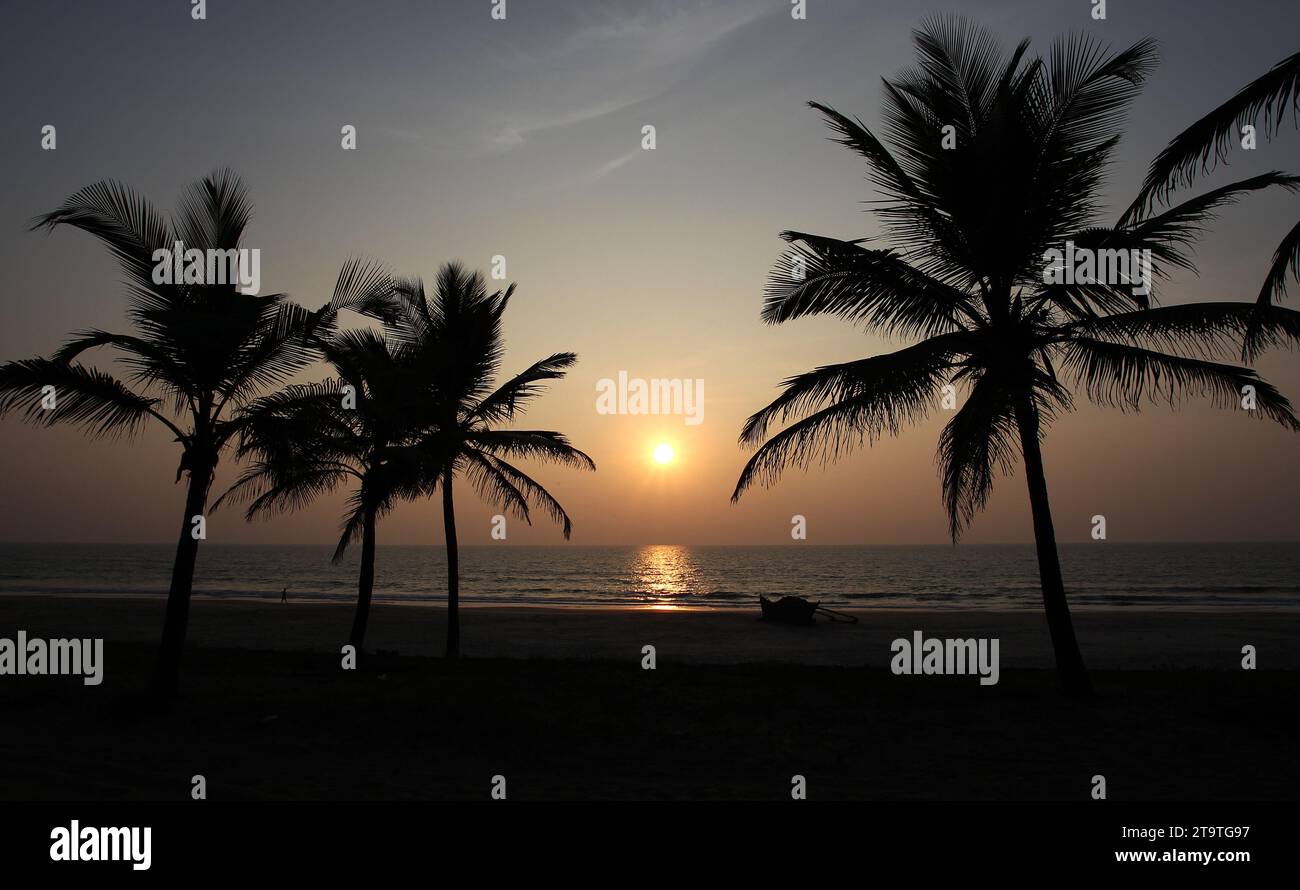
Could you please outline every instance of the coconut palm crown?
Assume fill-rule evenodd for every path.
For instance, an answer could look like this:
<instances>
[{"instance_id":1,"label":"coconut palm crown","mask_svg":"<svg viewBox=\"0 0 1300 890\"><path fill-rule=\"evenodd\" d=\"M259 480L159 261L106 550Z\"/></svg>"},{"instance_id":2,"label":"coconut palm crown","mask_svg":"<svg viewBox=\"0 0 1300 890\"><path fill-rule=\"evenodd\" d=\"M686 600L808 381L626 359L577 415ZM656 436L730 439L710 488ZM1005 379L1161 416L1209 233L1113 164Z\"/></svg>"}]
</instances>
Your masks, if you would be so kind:
<instances>
[{"instance_id":1,"label":"coconut palm crown","mask_svg":"<svg viewBox=\"0 0 1300 890\"><path fill-rule=\"evenodd\" d=\"M124 276L131 333L83 330L50 357L13 361L0 366L0 414L14 412L34 423L48 425L67 423L82 427L91 437L130 436L152 423L165 428L181 449L175 480L188 479L155 679L156 691L165 696L175 691L188 619L190 597L199 544L204 537L209 489L221 455L244 423L240 409L264 390L306 368L316 357L314 342L334 330L341 309L370 314L385 308L391 286L377 267L350 260L339 274L332 299L318 310L309 311L278 293L262 295L242 292L236 282L168 280L155 274L158 252L170 252L178 241L188 250L227 252L241 250L253 210L241 180L230 170L219 170L188 187L172 217L163 216L144 196L120 182L101 181L76 192L56 210L36 220L34 228L50 230L67 225L91 234L110 250ZM125 376L79 361L84 353L101 347L112 350Z\"/></svg>"},{"instance_id":2,"label":"coconut palm crown","mask_svg":"<svg viewBox=\"0 0 1300 890\"><path fill-rule=\"evenodd\" d=\"M815 102L839 142L863 157L882 199L877 209L885 244L786 231L789 244L769 278L762 318L772 324L828 313L877 334L917 341L897 351L815 369L783 380L781 395L745 423L740 442L757 449L740 474L733 501L754 484L772 485L786 468L827 462L940 409L948 386L964 396L939 437L938 456L945 510L954 542L987 502L996 476L1021 460L1025 468L1047 618L1063 683L1070 694L1087 695L1091 689L1072 626L1059 561L1040 445L1051 420L1073 407L1075 394L1121 409L1203 395L1224 408L1243 408L1243 392L1252 393L1252 414L1297 430L1300 424L1286 399L1251 369L1231 363L1250 324L1257 323L1264 345L1294 344L1300 335L1300 313L1230 301L1156 306L1172 271L1194 268L1189 248L1217 209L1257 190L1300 186L1299 179L1274 171L1222 186L1131 224L1105 224L1100 191L1117 145L1125 112L1156 62L1156 47L1147 39L1115 53L1082 36L1058 40L1044 58L1030 55L1027 40L1006 55L987 33L959 19L928 19L915 34L917 64L883 83L882 139L861 122ZM1065 251L1068 242L1087 251L1151 251L1151 287L1131 275L1109 280L1064 280L1052 251Z\"/></svg>"},{"instance_id":3,"label":"coconut palm crown","mask_svg":"<svg viewBox=\"0 0 1300 890\"><path fill-rule=\"evenodd\" d=\"M561 526L566 540L571 534L571 520L557 499L544 487L516 465L517 460L534 460L594 471L595 463L558 431L512 427L549 381L561 379L578 358L574 353L555 353L534 363L520 373L498 382L505 351L501 320L515 288L489 292L482 275L450 262L439 269L431 296L417 278L396 287L399 308L390 334L401 346L403 357L419 369L421 397L431 422L418 444L425 457L428 487L441 490L448 571L448 620L446 654L451 658L459 656L459 558L453 488L456 476L465 477L485 501L499 505L531 525L532 508L539 507Z\"/></svg>"},{"instance_id":4,"label":"coconut palm crown","mask_svg":"<svg viewBox=\"0 0 1300 890\"><path fill-rule=\"evenodd\" d=\"M348 641L359 653L363 647L374 585L378 521L400 501L418 498L425 490L419 454L412 445L426 428L417 382L411 368L404 366L381 331L362 329L339 333L317 345L337 376L320 382L295 385L251 403L246 409L236 457L249 461L246 469L213 508L228 500L247 502L246 519L296 510L343 486L351 486L334 561L339 561L353 542L361 540L357 607Z\"/></svg>"}]
</instances>

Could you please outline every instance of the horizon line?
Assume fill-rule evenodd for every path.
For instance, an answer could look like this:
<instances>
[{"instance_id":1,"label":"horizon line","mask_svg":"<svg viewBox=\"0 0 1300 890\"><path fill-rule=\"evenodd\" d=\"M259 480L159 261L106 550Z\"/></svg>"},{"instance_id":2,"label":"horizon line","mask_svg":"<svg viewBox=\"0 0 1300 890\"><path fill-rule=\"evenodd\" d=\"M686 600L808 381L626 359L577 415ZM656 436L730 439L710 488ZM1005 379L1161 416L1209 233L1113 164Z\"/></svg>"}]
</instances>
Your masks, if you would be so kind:
<instances>
[{"instance_id":1,"label":"horizon line","mask_svg":"<svg viewBox=\"0 0 1300 890\"><path fill-rule=\"evenodd\" d=\"M802 548L857 547L984 547L1035 546L1034 540L1017 541L962 542L840 543L820 543L792 542L786 543L634 542L587 544L569 542L524 544L503 542L458 544L460 549L473 548L560 548L693 547L779 547ZM1192 545L1247 545L1300 544L1300 538L1295 539L1225 540L1198 539L1190 540L1062 541L1057 543L1068 545L1095 544L1115 546ZM0 540L0 546L175 546L173 541L28 541ZM217 546L262 548L283 547L335 547L329 543L299 543L205 542L206 547ZM377 543L376 547L445 547L443 542L425 543Z\"/></svg>"}]
</instances>

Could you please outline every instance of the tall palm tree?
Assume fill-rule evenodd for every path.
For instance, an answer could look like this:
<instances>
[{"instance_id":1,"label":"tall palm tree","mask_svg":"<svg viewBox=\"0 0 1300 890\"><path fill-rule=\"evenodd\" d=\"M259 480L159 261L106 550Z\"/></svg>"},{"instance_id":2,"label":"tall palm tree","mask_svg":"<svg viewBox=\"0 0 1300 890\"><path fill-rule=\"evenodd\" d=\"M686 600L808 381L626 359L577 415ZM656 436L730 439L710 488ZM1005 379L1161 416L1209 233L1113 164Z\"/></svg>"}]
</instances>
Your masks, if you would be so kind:
<instances>
[{"instance_id":1,"label":"tall palm tree","mask_svg":"<svg viewBox=\"0 0 1300 890\"><path fill-rule=\"evenodd\" d=\"M313 359L312 339L329 334L341 309L371 312L386 295L384 276L371 267L350 261L341 271L331 301L313 313L287 300L283 294L243 294L235 283L156 283L154 253L182 241L186 249L239 250L252 212L244 186L231 170L219 170L187 188L171 220L160 214L146 198L120 182L102 181L82 189L32 227L50 230L66 224L95 236L112 252L125 276L132 333L120 334L97 330L82 331L51 357L14 361L0 366L0 414L18 410L26 420L47 425L66 422L82 426L92 437L134 434L152 421L162 425L182 448L176 478L189 477L155 676L155 690L165 696L176 690L199 543L195 518L203 515L218 458L241 426L237 409L263 389L306 367ZM129 376L125 380L76 360L83 352L100 347L112 348ZM46 386L55 387L55 408L43 409L40 395Z\"/></svg>"},{"instance_id":2,"label":"tall palm tree","mask_svg":"<svg viewBox=\"0 0 1300 890\"><path fill-rule=\"evenodd\" d=\"M1300 180L1276 172L1221 187L1132 226L1099 224L1099 192L1123 114L1156 59L1150 40L1111 54L1084 37L1058 40L1046 60L1027 56L1027 40L1006 58L989 35L957 19L926 21L915 35L919 64L884 85L884 125L888 146L861 123L815 102L840 142L863 156L884 198L879 214L893 246L883 248L797 232L782 235L792 244L770 275L762 317L771 324L825 312L886 335L923 339L901 350L813 370L787 379L778 398L747 420L741 444L759 447L740 475L732 501L754 483L772 485L785 467L831 461L847 450L920 419L939 404L946 385L965 389L967 397L941 434L937 456L953 542L987 501L997 472L1010 470L1018 454L1024 462L1047 620L1063 684L1071 695L1092 691L1072 626L1062 578L1040 444L1051 419L1072 407L1071 384L1096 403L1135 410L1146 400L1175 402L1185 394L1206 395L1223 407L1240 406L1242 387L1255 387L1259 415L1300 430L1288 401L1250 369L1224 363L1253 317L1252 303L1215 302L1154 308L1127 283L1047 283L1045 254L1071 240L1084 248L1150 249L1159 279L1169 266L1191 268L1188 247L1217 207L1271 185L1295 188ZM1257 316L1267 343L1300 339L1300 314L1272 306ZM791 424L769 437L773 423Z\"/></svg>"},{"instance_id":3,"label":"tall palm tree","mask_svg":"<svg viewBox=\"0 0 1300 890\"><path fill-rule=\"evenodd\" d=\"M1123 216L1122 223L1132 224L1147 217L1154 205L1165 202L1176 188L1192 186L1198 174L1208 174L1221 162L1226 162L1245 125L1257 126L1257 134L1269 139L1277 135L1289 111L1294 122L1300 109L1300 52L1283 60L1178 135L1152 162L1140 192ZM1286 278L1300 278L1300 224L1299 220L1285 236L1275 251L1256 301L1263 307L1286 295ZM1259 337L1261 330L1252 324L1243 346L1243 359L1250 361L1262 346Z\"/></svg>"},{"instance_id":4,"label":"tall palm tree","mask_svg":"<svg viewBox=\"0 0 1300 890\"><path fill-rule=\"evenodd\" d=\"M345 484L354 484L333 559L338 562L358 536L361 542L357 605L348 641L359 653L363 648L374 582L378 520L402 499L415 499L423 490L420 460L412 444L421 427L420 418L423 411L416 379L393 353L383 335L366 329L344 332L318 345L338 376L318 383L295 385L248 405L236 457L253 461L213 507L228 499L249 501L246 519L297 509Z\"/></svg>"},{"instance_id":5,"label":"tall palm tree","mask_svg":"<svg viewBox=\"0 0 1300 890\"><path fill-rule=\"evenodd\" d=\"M556 353L496 386L504 352L502 317L515 288L489 293L482 275L450 262L439 269L431 299L418 278L397 286L399 308L392 335L402 345L404 358L415 363L423 380L422 393L432 423L421 439L429 489L441 489L448 572L448 616L446 654L451 659L459 656L459 572L453 486L456 475L466 476L481 496L531 524L530 506L539 506L571 536L571 521L561 505L545 488L509 461L528 458L594 471L595 463L558 431L506 429L544 389L545 381L561 379L578 358L572 353Z\"/></svg>"}]
</instances>

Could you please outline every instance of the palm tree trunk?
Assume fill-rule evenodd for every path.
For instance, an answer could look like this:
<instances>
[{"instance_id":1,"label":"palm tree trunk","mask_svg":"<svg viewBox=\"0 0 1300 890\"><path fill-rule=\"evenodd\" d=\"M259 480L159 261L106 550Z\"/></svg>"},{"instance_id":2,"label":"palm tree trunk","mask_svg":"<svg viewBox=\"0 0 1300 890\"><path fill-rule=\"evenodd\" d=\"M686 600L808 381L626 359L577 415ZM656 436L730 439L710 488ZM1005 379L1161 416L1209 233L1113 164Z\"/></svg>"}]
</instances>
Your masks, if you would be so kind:
<instances>
[{"instance_id":1,"label":"palm tree trunk","mask_svg":"<svg viewBox=\"0 0 1300 890\"><path fill-rule=\"evenodd\" d=\"M182 520L167 603L161 644L153 682L155 695L163 699L169 698L176 692L188 620L193 579L200 541L193 536L193 517L203 515L212 479L213 468L209 463L197 461L190 468L185 510Z\"/></svg>"},{"instance_id":2,"label":"palm tree trunk","mask_svg":"<svg viewBox=\"0 0 1300 890\"><path fill-rule=\"evenodd\" d=\"M1076 639L1066 598L1039 442L1039 414L1026 393L1017 404L1016 414L1024 461L1033 520L1044 605L1059 674L1068 695L1079 697L1091 696L1092 689Z\"/></svg>"},{"instance_id":3,"label":"palm tree trunk","mask_svg":"<svg viewBox=\"0 0 1300 890\"><path fill-rule=\"evenodd\" d=\"M453 477L453 467L449 462L443 472L443 506L448 576L448 602L446 658L451 659L458 658L460 652L458 604L458 588L459 582L458 555L452 483Z\"/></svg>"},{"instance_id":4,"label":"palm tree trunk","mask_svg":"<svg viewBox=\"0 0 1300 890\"><path fill-rule=\"evenodd\" d=\"M374 578L376 535L376 518L374 509L367 508L364 515L357 604L349 642L359 654L364 642L372 596Z\"/></svg>"}]
</instances>

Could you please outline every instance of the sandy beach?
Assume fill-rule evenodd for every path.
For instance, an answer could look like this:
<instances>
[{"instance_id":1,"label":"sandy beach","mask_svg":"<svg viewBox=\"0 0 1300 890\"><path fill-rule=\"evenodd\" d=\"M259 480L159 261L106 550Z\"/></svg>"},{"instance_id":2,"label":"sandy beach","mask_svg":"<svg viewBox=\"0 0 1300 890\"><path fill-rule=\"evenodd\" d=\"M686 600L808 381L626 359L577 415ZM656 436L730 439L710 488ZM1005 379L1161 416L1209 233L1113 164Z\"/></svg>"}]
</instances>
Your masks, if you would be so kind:
<instances>
[{"instance_id":1,"label":"sandy beach","mask_svg":"<svg viewBox=\"0 0 1300 890\"><path fill-rule=\"evenodd\" d=\"M661 661L695 664L786 663L806 665L888 667L891 641L920 630L930 637L999 638L1003 668L1050 669L1054 663L1044 617L1033 611L857 610L858 625L825 623L806 628L775 625L757 620L757 610L686 610L512 606L475 607L471 601L462 605L462 648L466 656L508 659L583 659L639 662L643 645L654 644ZM1089 667L1106 670L1166 669L1240 670L1242 645L1255 645L1261 670L1300 669L1300 612L1157 611L1130 609L1075 611L1075 628ZM353 606L330 603L194 599L187 642L196 647L337 653L351 625ZM164 612L161 598L0 597L0 635L20 629L45 637L103 637L107 642L155 644ZM370 619L367 648L411 656L441 655L446 615L439 607L376 605Z\"/></svg>"},{"instance_id":2,"label":"sandy beach","mask_svg":"<svg viewBox=\"0 0 1300 890\"><path fill-rule=\"evenodd\" d=\"M0 744L0 798L11 800L188 799L193 774L206 776L210 799L486 799L492 775L508 776L511 799L789 799L791 775L805 775L813 799L1088 799L1092 775L1106 775L1111 800L1287 799L1300 793L1300 769L1279 703L1295 699L1300 616L1278 613L1080 612L1075 621L1099 697L1083 703L1063 698L1051 660L1043 616L1027 612L862 612L859 625L770 626L751 613L468 607L463 613L464 660L441 660L442 610L416 607L377 607L372 620L371 653L356 671L341 671L338 649L352 616L348 606L195 600L179 701L161 713L143 695L155 656L163 604L157 600L7 597L0 601L0 634L106 637L104 683L87 687L74 677L0 677L0 709L21 733ZM917 630L929 636L997 636L1001 642L1001 680L983 687L974 676L895 676L887 669L890 640ZM1260 670L1241 671L1239 650L1246 642L1258 647ZM641 669L641 646L656 645L658 669Z\"/></svg>"}]
</instances>

